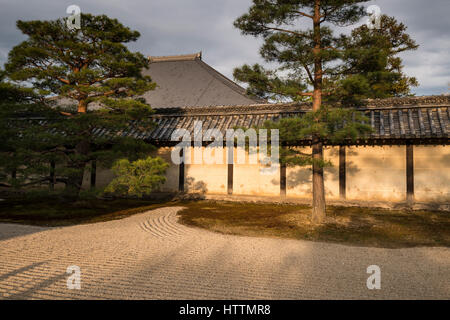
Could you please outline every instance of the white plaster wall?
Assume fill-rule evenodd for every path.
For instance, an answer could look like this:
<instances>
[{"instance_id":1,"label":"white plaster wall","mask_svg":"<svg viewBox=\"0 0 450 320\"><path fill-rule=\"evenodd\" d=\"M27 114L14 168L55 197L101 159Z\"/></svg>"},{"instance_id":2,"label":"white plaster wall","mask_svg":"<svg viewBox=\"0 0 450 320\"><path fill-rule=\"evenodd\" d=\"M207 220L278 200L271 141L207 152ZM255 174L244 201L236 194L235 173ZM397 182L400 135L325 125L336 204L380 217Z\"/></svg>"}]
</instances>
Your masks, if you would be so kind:
<instances>
[{"instance_id":1,"label":"white plaster wall","mask_svg":"<svg viewBox=\"0 0 450 320\"><path fill-rule=\"evenodd\" d=\"M259 163L259 159L257 156L255 159L257 163L253 165L247 152L246 154L245 163L238 163L238 148L234 148L234 160L235 162L233 172L233 194L238 195L280 195L280 189L279 185L280 181L280 174L279 165L274 166L273 171L268 171L269 168L264 166Z\"/></svg>"},{"instance_id":2,"label":"white plaster wall","mask_svg":"<svg viewBox=\"0 0 450 320\"><path fill-rule=\"evenodd\" d=\"M289 197L308 198L312 198L312 170L311 166L288 166L286 171L287 183L287 190L286 195ZM326 166L324 169L324 181L326 196L326 198L333 199L339 199L339 173L338 169L339 163L339 147L326 147L324 150L324 159L331 162L332 166ZM304 148L299 148L302 153L311 154L311 147Z\"/></svg>"},{"instance_id":3,"label":"white plaster wall","mask_svg":"<svg viewBox=\"0 0 450 320\"><path fill-rule=\"evenodd\" d=\"M311 166L287 166L286 171L286 197L311 198L312 196L312 173ZM306 154L311 154L311 148L307 148L299 148L299 152L300 151Z\"/></svg>"},{"instance_id":4,"label":"white plaster wall","mask_svg":"<svg viewBox=\"0 0 450 320\"><path fill-rule=\"evenodd\" d=\"M347 148L347 199L352 200L373 200L396 201L404 201L406 198L406 146L374 146L372 147L353 147Z\"/></svg>"},{"instance_id":5,"label":"white plaster wall","mask_svg":"<svg viewBox=\"0 0 450 320\"><path fill-rule=\"evenodd\" d=\"M347 147L347 200L385 201L404 201L406 197L406 146L376 146L374 147ZM415 196L417 201L426 202L450 202L450 146L414 146L415 183ZM193 163L185 165L185 190L189 192L197 192L213 194L227 194L227 174L226 149L216 148L213 152L218 152L222 158L222 164L195 164L195 153L200 154L203 162L205 147L199 149L190 148L188 155ZM245 155L247 164L237 164L237 149L234 148L234 158L233 195L278 196L280 192L279 166L272 174L262 174L260 169L264 167L259 164L248 164L248 154ZM287 197L312 198L311 171L310 167L287 167ZM333 166L325 168L325 186L327 199L339 199L339 147L327 147L324 151L324 157L332 162ZM164 192L178 192L179 166L172 163L170 156L172 148L160 148L151 155L160 156L170 164L166 174L167 181L160 189ZM107 185L113 177L112 172L108 169L97 167L97 186L102 187ZM83 187L87 189L90 185L90 171L86 170ZM303 152L311 152L310 148L304 148Z\"/></svg>"},{"instance_id":6,"label":"white plaster wall","mask_svg":"<svg viewBox=\"0 0 450 320\"><path fill-rule=\"evenodd\" d=\"M225 160L226 148L209 148L209 150L204 147L193 147L189 149L190 160L188 156L186 160L191 162L191 164L185 164L185 191L189 192L198 193L223 194L227 194L227 165ZM213 161L215 157L217 155L217 161ZM219 164L211 163L215 162Z\"/></svg>"},{"instance_id":7,"label":"white plaster wall","mask_svg":"<svg viewBox=\"0 0 450 320\"><path fill-rule=\"evenodd\" d=\"M414 162L415 184L415 199L418 201L433 201L446 202L450 203L450 146L414 146Z\"/></svg>"}]
</instances>

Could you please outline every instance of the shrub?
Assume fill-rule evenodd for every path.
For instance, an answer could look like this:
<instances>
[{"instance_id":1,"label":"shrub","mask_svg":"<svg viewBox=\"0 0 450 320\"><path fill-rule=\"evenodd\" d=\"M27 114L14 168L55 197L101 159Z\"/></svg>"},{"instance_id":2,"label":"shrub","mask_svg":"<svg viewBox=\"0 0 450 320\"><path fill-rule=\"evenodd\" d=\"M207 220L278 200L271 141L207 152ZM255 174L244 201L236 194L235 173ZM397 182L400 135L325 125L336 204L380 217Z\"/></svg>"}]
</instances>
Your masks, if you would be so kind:
<instances>
[{"instance_id":1,"label":"shrub","mask_svg":"<svg viewBox=\"0 0 450 320\"><path fill-rule=\"evenodd\" d=\"M105 192L121 196L131 196L142 197L149 194L155 190L166 181L165 172L169 165L161 157L148 157L145 159L141 159L131 162L127 159L121 159L115 162L112 168L113 171L116 176L110 184L105 188Z\"/></svg>"}]
</instances>

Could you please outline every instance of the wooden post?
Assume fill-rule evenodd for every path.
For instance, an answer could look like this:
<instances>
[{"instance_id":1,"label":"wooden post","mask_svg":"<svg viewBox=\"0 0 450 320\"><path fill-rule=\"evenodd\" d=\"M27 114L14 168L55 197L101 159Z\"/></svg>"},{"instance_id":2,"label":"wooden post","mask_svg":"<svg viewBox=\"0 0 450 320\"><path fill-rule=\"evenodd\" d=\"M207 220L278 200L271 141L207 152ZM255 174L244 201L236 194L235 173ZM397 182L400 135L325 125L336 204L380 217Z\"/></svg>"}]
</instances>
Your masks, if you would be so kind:
<instances>
[{"instance_id":1,"label":"wooden post","mask_svg":"<svg viewBox=\"0 0 450 320\"><path fill-rule=\"evenodd\" d=\"M56 164L55 166L55 161L52 160L50 163L50 190L53 191L55 186L56 181L55 170Z\"/></svg>"},{"instance_id":2,"label":"wooden post","mask_svg":"<svg viewBox=\"0 0 450 320\"><path fill-rule=\"evenodd\" d=\"M182 148L180 152L181 162L179 166L179 192L184 192L185 177L185 159L184 148Z\"/></svg>"},{"instance_id":3,"label":"wooden post","mask_svg":"<svg viewBox=\"0 0 450 320\"><path fill-rule=\"evenodd\" d=\"M286 197L287 182L286 173L286 165L285 163L281 163L280 166L280 194L281 198L285 199Z\"/></svg>"},{"instance_id":4,"label":"wooden post","mask_svg":"<svg viewBox=\"0 0 450 320\"><path fill-rule=\"evenodd\" d=\"M413 145L407 143L406 148L406 173L407 195L407 199L406 199L408 204L411 205L414 203L414 160Z\"/></svg>"},{"instance_id":5,"label":"wooden post","mask_svg":"<svg viewBox=\"0 0 450 320\"><path fill-rule=\"evenodd\" d=\"M234 159L234 147L228 147L227 154L227 165L228 163L227 170L227 193L228 195L232 195L233 191L233 179Z\"/></svg>"},{"instance_id":6,"label":"wooden post","mask_svg":"<svg viewBox=\"0 0 450 320\"><path fill-rule=\"evenodd\" d=\"M91 188L95 188L96 184L96 160L92 160L91 165L91 171L90 182Z\"/></svg>"},{"instance_id":7,"label":"wooden post","mask_svg":"<svg viewBox=\"0 0 450 320\"><path fill-rule=\"evenodd\" d=\"M342 199L346 199L346 147L344 146L340 146L339 149L339 190L340 198Z\"/></svg>"}]
</instances>

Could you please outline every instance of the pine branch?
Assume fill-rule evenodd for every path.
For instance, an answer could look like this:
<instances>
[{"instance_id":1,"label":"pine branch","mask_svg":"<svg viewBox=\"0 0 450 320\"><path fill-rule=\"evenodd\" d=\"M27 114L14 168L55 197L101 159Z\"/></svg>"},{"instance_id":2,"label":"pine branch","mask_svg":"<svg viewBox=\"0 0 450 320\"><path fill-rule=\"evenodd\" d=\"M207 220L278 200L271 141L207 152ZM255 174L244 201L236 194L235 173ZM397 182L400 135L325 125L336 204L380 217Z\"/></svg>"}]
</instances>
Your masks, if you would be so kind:
<instances>
[{"instance_id":1,"label":"pine branch","mask_svg":"<svg viewBox=\"0 0 450 320\"><path fill-rule=\"evenodd\" d=\"M302 16L307 17L311 19L315 19L314 18L313 16L300 11L292 11Z\"/></svg>"},{"instance_id":2,"label":"pine branch","mask_svg":"<svg viewBox=\"0 0 450 320\"><path fill-rule=\"evenodd\" d=\"M278 28L276 27L268 27L263 25L262 27L266 30L270 30L282 32L293 34L299 36L301 36L301 34L297 32L291 30Z\"/></svg>"}]
</instances>

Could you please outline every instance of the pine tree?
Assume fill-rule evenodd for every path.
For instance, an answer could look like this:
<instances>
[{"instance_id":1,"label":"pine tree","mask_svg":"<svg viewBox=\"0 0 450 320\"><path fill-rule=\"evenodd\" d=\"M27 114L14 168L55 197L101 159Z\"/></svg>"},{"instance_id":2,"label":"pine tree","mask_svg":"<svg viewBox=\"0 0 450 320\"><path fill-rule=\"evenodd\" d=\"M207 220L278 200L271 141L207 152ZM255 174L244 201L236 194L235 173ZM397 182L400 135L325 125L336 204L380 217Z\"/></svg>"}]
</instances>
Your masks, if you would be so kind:
<instances>
[{"instance_id":1,"label":"pine tree","mask_svg":"<svg viewBox=\"0 0 450 320\"><path fill-rule=\"evenodd\" d=\"M419 47L415 42L406 32L406 26L398 21L393 17L382 15L380 19L380 29L369 29L365 24L355 29L347 36L342 35L338 42L342 53L341 62L341 69L327 79L327 91L331 94L326 97L327 102L333 103L338 102L345 106L360 106L364 104L364 99L371 98L384 98L411 95L410 88L418 85L417 79L404 75L402 61L398 54L407 51L415 50Z\"/></svg>"},{"instance_id":2,"label":"pine tree","mask_svg":"<svg viewBox=\"0 0 450 320\"><path fill-rule=\"evenodd\" d=\"M328 74L334 74L340 71L341 65L335 65L343 54L338 46L340 38L333 35L333 31L330 26L340 26L353 24L360 20L365 14L364 6L360 5L368 0L254 0L248 12L237 19L234 25L245 34L263 38L264 42L260 50L261 56L268 62L275 62L281 65L280 69L289 72L288 80L275 77L273 73L259 66L247 67L235 70L234 74L236 78L252 85L250 89L257 93L268 92L286 98L293 98L297 100L303 100L307 97L312 97L312 114L304 120L287 120L278 125L268 124L282 129L281 125L288 126L300 134L290 133L298 138L307 133L311 135L312 147L312 154L310 160L312 167L313 200L312 221L321 222L325 219L325 204L323 143L324 139L335 140L329 136L334 132L329 125L330 121L340 115L343 121L346 115L340 111L329 114L327 109L322 108L322 98L325 94L324 89L324 77ZM354 127L336 131L337 136L356 130L366 131L364 127ZM313 88L313 92L304 92L304 82ZM298 130L297 125L304 125L306 130ZM312 27L302 28L303 21ZM282 132L279 139L283 139Z\"/></svg>"},{"instance_id":3,"label":"pine tree","mask_svg":"<svg viewBox=\"0 0 450 320\"><path fill-rule=\"evenodd\" d=\"M166 181L166 177L164 175L169 165L160 157L148 157L145 159L141 159L131 162L126 159L121 159L115 162L112 168L112 170L116 176L106 188L104 192L125 196L133 196L140 197L150 194Z\"/></svg>"},{"instance_id":4,"label":"pine tree","mask_svg":"<svg viewBox=\"0 0 450 320\"><path fill-rule=\"evenodd\" d=\"M140 35L119 22L104 15L96 16L88 14L81 14L81 29L68 29L64 19L49 21L18 21L17 26L28 38L12 49L5 67L9 79L25 86L31 84L34 91L46 108L45 121L33 125L22 133L22 141L33 142L29 154L47 162L56 162L56 181L64 183L68 195L76 197L80 190L86 165L91 161L99 161L109 165L116 159L126 156L133 159L148 153L150 146L142 141L130 138L124 138L117 133L129 127L131 120L139 120L139 125L132 130L149 129L151 125L149 115L154 111L143 100L136 97L155 87L150 78L142 75L141 70L148 67L149 62L142 54L130 52L126 46L127 42L136 41Z\"/></svg>"},{"instance_id":5,"label":"pine tree","mask_svg":"<svg viewBox=\"0 0 450 320\"><path fill-rule=\"evenodd\" d=\"M24 115L33 111L41 110L37 98L38 98L34 93L32 88L22 88L7 81L4 70L0 70L0 182L3 187L11 187L16 186L19 182L17 177L23 177L25 169L23 165L29 159L25 151L29 147L21 137L21 131L19 126L14 125L12 120Z\"/></svg>"}]
</instances>

